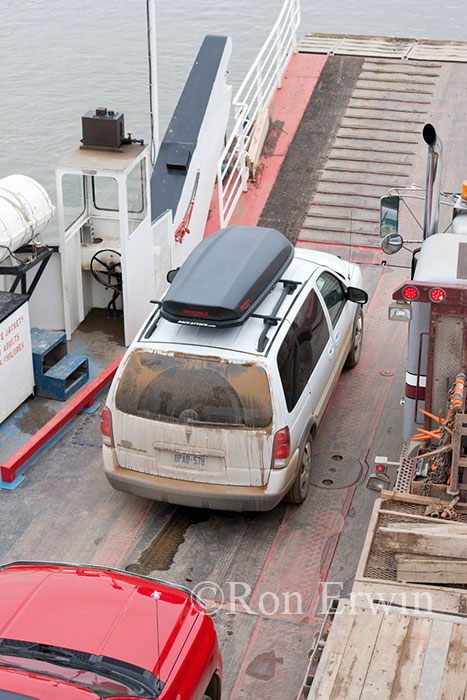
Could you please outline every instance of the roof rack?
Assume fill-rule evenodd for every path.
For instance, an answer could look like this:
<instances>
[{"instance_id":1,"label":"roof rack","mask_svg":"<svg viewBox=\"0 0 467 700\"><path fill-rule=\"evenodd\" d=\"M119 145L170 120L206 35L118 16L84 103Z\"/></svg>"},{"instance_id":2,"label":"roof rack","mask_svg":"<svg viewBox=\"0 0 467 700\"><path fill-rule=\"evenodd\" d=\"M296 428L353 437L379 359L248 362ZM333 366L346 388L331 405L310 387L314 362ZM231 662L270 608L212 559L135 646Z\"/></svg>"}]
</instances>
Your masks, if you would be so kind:
<instances>
[{"instance_id":1,"label":"roof rack","mask_svg":"<svg viewBox=\"0 0 467 700\"><path fill-rule=\"evenodd\" d=\"M271 314L272 315L251 314L252 317L261 318L263 319L265 326L258 340L257 350L262 353L265 349L269 341L269 339L267 335L270 327L277 325L282 319L281 317L277 317L276 315L282 304L286 296L292 294L301 283L301 282L290 280L282 279L278 281L283 284L284 288Z\"/></svg>"},{"instance_id":2,"label":"roof rack","mask_svg":"<svg viewBox=\"0 0 467 700\"><path fill-rule=\"evenodd\" d=\"M171 322L191 325L213 327L231 327L243 324L264 299L270 290L274 286L293 259L294 247L277 229L234 225L212 234L198 245L180 268L161 304L161 316Z\"/></svg>"},{"instance_id":3,"label":"roof rack","mask_svg":"<svg viewBox=\"0 0 467 700\"><path fill-rule=\"evenodd\" d=\"M284 288L270 315L251 313L248 317L263 319L265 326L262 331L258 341L257 348L258 352L263 353L269 341L268 332L270 328L277 325L282 321L282 317L276 315L280 308L286 296L293 294L297 287L301 286L302 282L292 280L282 279L277 281L277 284L283 284ZM143 339L145 340L151 337L161 317L161 311L162 301L151 300L152 303L157 305L156 315L150 320L143 331Z\"/></svg>"},{"instance_id":4,"label":"roof rack","mask_svg":"<svg viewBox=\"0 0 467 700\"><path fill-rule=\"evenodd\" d=\"M178 324L225 328L243 324L249 317L260 318L265 323L257 344L257 351L263 353L269 342L268 331L282 320L277 314L287 296L292 295L302 282L286 279L281 279L280 275L289 265L293 257L294 247L278 230L258 227L232 226L217 232L199 244L180 269L171 287L162 301L152 301L158 308L155 315L150 319L142 334L143 339L150 339L161 317ZM283 284L283 289L271 313L266 315L253 312L276 284ZM204 307L199 303L202 298Z\"/></svg>"}]
</instances>

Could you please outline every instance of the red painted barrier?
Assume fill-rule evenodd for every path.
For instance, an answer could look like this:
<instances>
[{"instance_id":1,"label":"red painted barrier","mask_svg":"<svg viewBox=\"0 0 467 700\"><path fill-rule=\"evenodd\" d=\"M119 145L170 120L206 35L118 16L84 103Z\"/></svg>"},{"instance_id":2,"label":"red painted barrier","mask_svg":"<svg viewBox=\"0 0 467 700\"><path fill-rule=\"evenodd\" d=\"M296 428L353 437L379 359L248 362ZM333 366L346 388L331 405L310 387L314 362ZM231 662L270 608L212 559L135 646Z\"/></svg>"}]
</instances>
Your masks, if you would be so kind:
<instances>
[{"instance_id":1,"label":"red painted barrier","mask_svg":"<svg viewBox=\"0 0 467 700\"><path fill-rule=\"evenodd\" d=\"M96 396L111 382L123 357L123 354L86 386L31 438L9 458L0 467L1 480L8 483L14 482L16 476L16 471L44 445L56 433L75 415L84 408L92 405Z\"/></svg>"}]
</instances>

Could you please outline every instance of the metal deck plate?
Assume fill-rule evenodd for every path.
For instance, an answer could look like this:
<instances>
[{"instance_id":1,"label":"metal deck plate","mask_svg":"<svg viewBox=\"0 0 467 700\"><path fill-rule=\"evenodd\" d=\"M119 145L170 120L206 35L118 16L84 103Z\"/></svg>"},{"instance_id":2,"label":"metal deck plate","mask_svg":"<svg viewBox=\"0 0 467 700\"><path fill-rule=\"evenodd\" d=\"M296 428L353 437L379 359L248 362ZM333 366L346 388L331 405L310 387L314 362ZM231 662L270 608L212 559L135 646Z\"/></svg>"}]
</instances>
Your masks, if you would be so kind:
<instances>
[{"instance_id":1,"label":"metal deck plate","mask_svg":"<svg viewBox=\"0 0 467 700\"><path fill-rule=\"evenodd\" d=\"M322 53L340 55L371 56L386 58L393 58L432 61L467 62L467 42L451 42L409 38L354 36L309 33L304 36L298 44L298 51L304 53Z\"/></svg>"}]
</instances>

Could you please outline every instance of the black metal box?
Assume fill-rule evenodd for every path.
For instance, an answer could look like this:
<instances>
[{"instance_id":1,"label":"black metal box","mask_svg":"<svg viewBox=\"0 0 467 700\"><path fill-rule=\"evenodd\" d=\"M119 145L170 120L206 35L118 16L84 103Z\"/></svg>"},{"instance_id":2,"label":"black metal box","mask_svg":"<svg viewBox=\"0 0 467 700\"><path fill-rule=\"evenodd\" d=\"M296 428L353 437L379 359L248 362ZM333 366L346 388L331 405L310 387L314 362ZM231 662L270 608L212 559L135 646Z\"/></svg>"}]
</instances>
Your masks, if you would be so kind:
<instances>
[{"instance_id":1,"label":"black metal box","mask_svg":"<svg viewBox=\"0 0 467 700\"><path fill-rule=\"evenodd\" d=\"M87 112L82 118L82 142L84 146L115 149L120 147L124 139L124 115L105 108L97 108L96 110Z\"/></svg>"}]
</instances>

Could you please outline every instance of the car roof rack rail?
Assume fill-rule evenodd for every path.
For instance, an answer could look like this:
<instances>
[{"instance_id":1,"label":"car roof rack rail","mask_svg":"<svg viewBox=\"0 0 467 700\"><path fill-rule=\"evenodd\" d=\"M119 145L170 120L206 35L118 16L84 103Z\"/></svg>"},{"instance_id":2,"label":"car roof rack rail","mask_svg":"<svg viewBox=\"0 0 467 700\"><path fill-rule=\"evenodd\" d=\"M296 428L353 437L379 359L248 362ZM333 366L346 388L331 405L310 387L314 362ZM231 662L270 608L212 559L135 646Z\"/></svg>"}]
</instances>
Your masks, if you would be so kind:
<instances>
[{"instance_id":1,"label":"car roof rack rail","mask_svg":"<svg viewBox=\"0 0 467 700\"><path fill-rule=\"evenodd\" d=\"M286 297L294 292L301 283L293 280L282 279L277 282L282 283L284 287L278 300L271 314L272 315L251 314L252 317L261 318L263 319L265 326L263 329L258 341L257 350L261 353L264 351L269 341L268 334L270 328L278 324L282 319L281 317L277 317L276 315Z\"/></svg>"}]
</instances>

